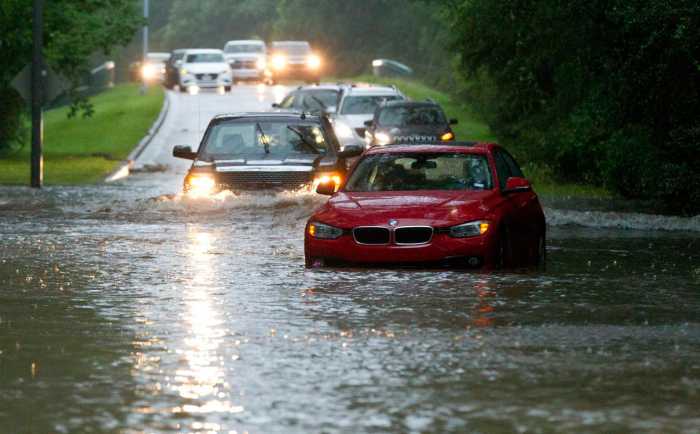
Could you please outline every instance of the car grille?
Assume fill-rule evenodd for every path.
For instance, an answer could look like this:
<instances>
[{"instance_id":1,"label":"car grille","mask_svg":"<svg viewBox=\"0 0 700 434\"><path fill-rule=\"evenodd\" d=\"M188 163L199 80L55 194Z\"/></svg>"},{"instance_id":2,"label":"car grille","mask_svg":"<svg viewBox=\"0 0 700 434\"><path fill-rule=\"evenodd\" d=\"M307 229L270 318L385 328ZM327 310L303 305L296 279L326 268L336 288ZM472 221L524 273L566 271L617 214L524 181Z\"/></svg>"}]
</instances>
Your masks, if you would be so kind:
<instances>
[{"instance_id":1,"label":"car grille","mask_svg":"<svg viewBox=\"0 0 700 434\"><path fill-rule=\"evenodd\" d=\"M217 79L218 75L219 74L195 74L195 76L197 80L206 81L213 81Z\"/></svg>"},{"instance_id":2,"label":"car grille","mask_svg":"<svg viewBox=\"0 0 700 434\"><path fill-rule=\"evenodd\" d=\"M356 242L360 244L372 244L377 245L384 244L388 244L390 240L390 233L388 229L379 227L358 227L353 229L353 236Z\"/></svg>"},{"instance_id":3,"label":"car grille","mask_svg":"<svg viewBox=\"0 0 700 434\"><path fill-rule=\"evenodd\" d=\"M359 137L364 138L365 136L365 134L366 128L356 128L355 130Z\"/></svg>"},{"instance_id":4,"label":"car grille","mask_svg":"<svg viewBox=\"0 0 700 434\"><path fill-rule=\"evenodd\" d=\"M231 65L230 63L232 69L256 69L257 64L256 60L236 60L231 62Z\"/></svg>"},{"instance_id":5,"label":"car grille","mask_svg":"<svg viewBox=\"0 0 700 434\"><path fill-rule=\"evenodd\" d=\"M250 187L260 188L281 186L282 187L297 187L312 181L312 172L245 172L218 173L218 179L219 183L231 187Z\"/></svg>"},{"instance_id":6,"label":"car grille","mask_svg":"<svg viewBox=\"0 0 700 434\"><path fill-rule=\"evenodd\" d=\"M401 227L394 230L394 239L396 244L406 245L415 244L426 244L432 239L433 231L432 227Z\"/></svg>"}]
</instances>

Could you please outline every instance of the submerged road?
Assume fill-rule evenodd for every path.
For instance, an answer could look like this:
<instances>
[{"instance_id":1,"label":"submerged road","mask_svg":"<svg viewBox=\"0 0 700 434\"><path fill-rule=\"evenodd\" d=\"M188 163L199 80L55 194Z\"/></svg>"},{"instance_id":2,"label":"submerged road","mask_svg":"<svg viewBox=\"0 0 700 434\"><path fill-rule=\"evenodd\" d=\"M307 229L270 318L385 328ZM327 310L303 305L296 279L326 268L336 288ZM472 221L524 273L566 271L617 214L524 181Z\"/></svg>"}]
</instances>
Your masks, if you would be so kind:
<instances>
[{"instance_id":1,"label":"submerged road","mask_svg":"<svg viewBox=\"0 0 700 434\"><path fill-rule=\"evenodd\" d=\"M193 200L178 195L188 162L169 157L173 145L196 145L209 119L216 113L266 109L286 92L284 87L236 86L231 94L171 95L171 110L159 133L136 163L140 169L166 164L164 172L140 172L113 184L33 190L22 188L0 188L0 433L167 432L334 433L474 432L697 433L700 429L700 246L696 220L549 208L549 270L538 274L480 273L413 270L305 270L303 266L303 230L305 218L325 199L311 193L250 194Z\"/></svg>"}]
</instances>

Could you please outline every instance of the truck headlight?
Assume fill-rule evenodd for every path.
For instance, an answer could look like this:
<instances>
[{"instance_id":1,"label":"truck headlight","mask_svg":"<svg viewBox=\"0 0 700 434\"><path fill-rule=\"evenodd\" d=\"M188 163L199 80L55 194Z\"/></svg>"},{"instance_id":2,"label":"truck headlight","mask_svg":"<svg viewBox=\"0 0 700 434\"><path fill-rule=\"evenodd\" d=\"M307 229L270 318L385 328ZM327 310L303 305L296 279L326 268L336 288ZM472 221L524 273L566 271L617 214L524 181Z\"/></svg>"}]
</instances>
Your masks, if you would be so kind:
<instances>
[{"instance_id":1,"label":"truck headlight","mask_svg":"<svg viewBox=\"0 0 700 434\"><path fill-rule=\"evenodd\" d=\"M488 230L490 226L490 222L482 220L475 221L469 222L451 227L450 226L449 234L451 237L458 238L464 238L477 236L485 234Z\"/></svg>"},{"instance_id":2,"label":"truck headlight","mask_svg":"<svg viewBox=\"0 0 700 434\"><path fill-rule=\"evenodd\" d=\"M377 132L374 137L377 144L380 145L386 145L391 143L392 139L390 135L386 133L381 132Z\"/></svg>"},{"instance_id":3,"label":"truck headlight","mask_svg":"<svg viewBox=\"0 0 700 434\"><path fill-rule=\"evenodd\" d=\"M334 129L337 137L346 139L351 138L353 137L353 133L351 128L346 124L342 122L335 122Z\"/></svg>"},{"instance_id":4,"label":"truck headlight","mask_svg":"<svg viewBox=\"0 0 700 434\"><path fill-rule=\"evenodd\" d=\"M286 57L282 55L276 55L272 57L272 65L274 69L278 70L282 70L286 67L287 61Z\"/></svg>"},{"instance_id":5,"label":"truck headlight","mask_svg":"<svg viewBox=\"0 0 700 434\"><path fill-rule=\"evenodd\" d=\"M213 176L208 174L194 174L188 176L186 180L186 192L190 195L197 197L204 197L208 196L214 192L216 185L216 183Z\"/></svg>"},{"instance_id":6,"label":"truck headlight","mask_svg":"<svg viewBox=\"0 0 700 434\"><path fill-rule=\"evenodd\" d=\"M312 69L316 69L320 68L321 64L321 60L319 56L317 55L310 55L307 59L307 63L308 67Z\"/></svg>"},{"instance_id":7,"label":"truck headlight","mask_svg":"<svg viewBox=\"0 0 700 434\"><path fill-rule=\"evenodd\" d=\"M337 239L343 234L343 230L332 226L317 222L311 222L308 227L308 233L311 237L319 239Z\"/></svg>"}]
</instances>

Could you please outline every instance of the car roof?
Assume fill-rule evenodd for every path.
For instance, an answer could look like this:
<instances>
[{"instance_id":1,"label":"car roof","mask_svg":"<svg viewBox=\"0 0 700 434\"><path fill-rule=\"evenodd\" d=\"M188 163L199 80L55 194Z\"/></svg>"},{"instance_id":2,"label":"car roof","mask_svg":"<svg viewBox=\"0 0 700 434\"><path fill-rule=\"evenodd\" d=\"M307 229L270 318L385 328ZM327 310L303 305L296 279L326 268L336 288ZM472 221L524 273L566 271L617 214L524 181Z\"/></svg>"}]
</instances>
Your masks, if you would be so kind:
<instances>
[{"instance_id":1,"label":"car roof","mask_svg":"<svg viewBox=\"0 0 700 434\"><path fill-rule=\"evenodd\" d=\"M202 53L200 54L211 53L217 53L215 54L223 53L221 49L204 49L198 48L200 49L187 49L186 51L188 54L193 53L191 54L195 54Z\"/></svg>"},{"instance_id":2,"label":"car roof","mask_svg":"<svg viewBox=\"0 0 700 434\"><path fill-rule=\"evenodd\" d=\"M403 145L398 145L376 146L370 148L364 153L368 155L376 154L411 153L429 153L433 152L442 153L479 153L481 154L491 152L494 148L500 146L494 143L482 142L452 142L453 143Z\"/></svg>"},{"instance_id":3,"label":"car roof","mask_svg":"<svg viewBox=\"0 0 700 434\"><path fill-rule=\"evenodd\" d=\"M308 41L296 40L297 41L289 40L284 40L280 41L272 41L271 45L276 46L287 45L292 46L290 45L306 46L310 46L309 42Z\"/></svg>"},{"instance_id":4,"label":"car roof","mask_svg":"<svg viewBox=\"0 0 700 434\"><path fill-rule=\"evenodd\" d=\"M313 85L299 86L293 90L298 91L322 90L332 90L340 92L342 89L342 85L326 83L327 84Z\"/></svg>"},{"instance_id":5,"label":"car roof","mask_svg":"<svg viewBox=\"0 0 700 434\"><path fill-rule=\"evenodd\" d=\"M277 112L251 112L229 113L216 115L212 120L229 120L251 118L249 119L262 118L296 119L313 120L320 120L320 116L311 115L307 113L303 113L294 111L279 111Z\"/></svg>"},{"instance_id":6,"label":"car roof","mask_svg":"<svg viewBox=\"0 0 700 434\"><path fill-rule=\"evenodd\" d=\"M347 85L343 87L344 93L350 95L401 95L400 91L396 88L392 86L361 85Z\"/></svg>"},{"instance_id":7,"label":"car roof","mask_svg":"<svg viewBox=\"0 0 700 434\"><path fill-rule=\"evenodd\" d=\"M247 40L232 40L228 41L225 45L233 45L237 44L246 45L265 45L264 41L257 39L251 39Z\"/></svg>"}]
</instances>

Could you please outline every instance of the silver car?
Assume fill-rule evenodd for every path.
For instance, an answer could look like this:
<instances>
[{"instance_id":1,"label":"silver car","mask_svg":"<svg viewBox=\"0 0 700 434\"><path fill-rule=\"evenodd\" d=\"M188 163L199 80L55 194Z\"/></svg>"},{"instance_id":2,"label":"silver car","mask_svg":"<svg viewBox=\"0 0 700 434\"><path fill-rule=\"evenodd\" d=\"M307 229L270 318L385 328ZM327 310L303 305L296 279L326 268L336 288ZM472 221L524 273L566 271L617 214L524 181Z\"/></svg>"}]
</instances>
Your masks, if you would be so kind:
<instances>
[{"instance_id":1,"label":"silver car","mask_svg":"<svg viewBox=\"0 0 700 434\"><path fill-rule=\"evenodd\" d=\"M265 43L260 40L233 40L226 43L224 49L224 55L225 59L230 65L234 82L238 80L258 80L263 79L267 64L267 49Z\"/></svg>"}]
</instances>

